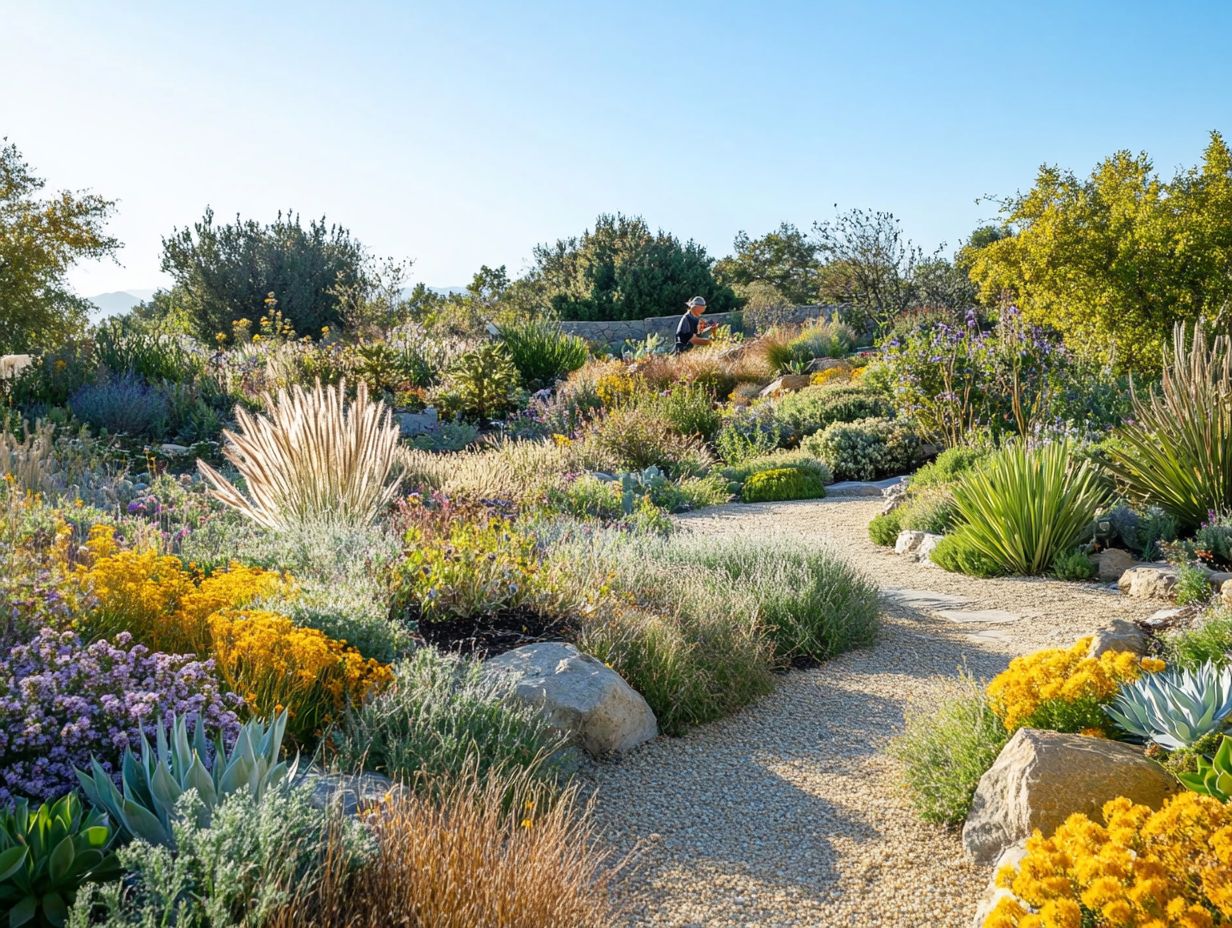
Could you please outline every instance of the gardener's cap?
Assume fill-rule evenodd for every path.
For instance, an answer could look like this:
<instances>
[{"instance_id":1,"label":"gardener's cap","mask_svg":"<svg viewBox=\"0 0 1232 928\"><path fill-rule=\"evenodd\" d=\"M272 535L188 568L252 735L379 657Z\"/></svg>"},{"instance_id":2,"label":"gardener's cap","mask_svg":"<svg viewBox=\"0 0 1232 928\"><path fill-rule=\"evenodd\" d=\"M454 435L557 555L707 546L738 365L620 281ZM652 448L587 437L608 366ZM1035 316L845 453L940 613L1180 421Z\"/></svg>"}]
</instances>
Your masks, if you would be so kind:
<instances>
[{"instance_id":1,"label":"gardener's cap","mask_svg":"<svg viewBox=\"0 0 1232 928\"><path fill-rule=\"evenodd\" d=\"M688 307L706 306L706 300L700 296L695 296L686 303Z\"/></svg>"}]
</instances>

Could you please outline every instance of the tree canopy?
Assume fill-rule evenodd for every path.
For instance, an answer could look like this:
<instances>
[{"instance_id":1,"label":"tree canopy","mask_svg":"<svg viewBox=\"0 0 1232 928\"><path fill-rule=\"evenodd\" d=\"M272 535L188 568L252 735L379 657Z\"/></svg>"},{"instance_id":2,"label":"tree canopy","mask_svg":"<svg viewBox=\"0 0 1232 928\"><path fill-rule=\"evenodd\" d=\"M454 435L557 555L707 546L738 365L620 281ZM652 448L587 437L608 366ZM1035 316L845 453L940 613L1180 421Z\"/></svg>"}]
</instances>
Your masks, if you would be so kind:
<instances>
[{"instance_id":1,"label":"tree canopy","mask_svg":"<svg viewBox=\"0 0 1232 928\"><path fill-rule=\"evenodd\" d=\"M516 294L520 301L536 301L562 319L585 320L640 319L682 311L687 300L696 295L704 296L712 313L737 309L741 303L729 285L719 283L712 272L713 262L703 247L692 241L683 243L664 231L652 233L643 218L618 214L600 214L592 231L534 248L534 265Z\"/></svg>"},{"instance_id":2,"label":"tree canopy","mask_svg":"<svg viewBox=\"0 0 1232 928\"><path fill-rule=\"evenodd\" d=\"M62 191L44 199L38 197L46 182L34 175L14 144L1 144L0 149L0 353L21 353L46 349L85 328L91 303L69 291L65 274L78 260L113 256L120 243L105 233L105 224L114 207L114 202L93 194Z\"/></svg>"},{"instance_id":3,"label":"tree canopy","mask_svg":"<svg viewBox=\"0 0 1232 928\"><path fill-rule=\"evenodd\" d=\"M808 304L817 300L821 263L818 257L818 246L794 225L783 222L778 228L754 240L743 230L737 234L733 243L733 254L717 261L714 270L716 278L741 292L751 291L755 285L769 285L790 304Z\"/></svg>"},{"instance_id":4,"label":"tree canopy","mask_svg":"<svg viewBox=\"0 0 1232 928\"><path fill-rule=\"evenodd\" d=\"M1148 155L1120 151L1098 164L1085 179L1054 166L1041 166L1033 188L1002 203L1003 216L1012 233L973 251L970 271L986 300L1016 303L1026 320L1055 327L1075 353L1125 369L1157 368L1174 322L1199 322L1227 330L1232 297L1232 154L1221 135L1214 131L1199 166L1179 171L1170 181L1159 178Z\"/></svg>"},{"instance_id":5,"label":"tree canopy","mask_svg":"<svg viewBox=\"0 0 1232 928\"><path fill-rule=\"evenodd\" d=\"M256 321L265 311L267 295L273 294L283 318L300 335L317 335L324 326L334 327L344 322L351 303L346 296L363 286L366 256L362 245L343 227L315 219L305 228L296 213L279 213L274 222L266 225L237 217L233 223L216 225L213 211L207 207L202 220L163 239L162 267L175 281L175 303L184 309L199 337L212 338L217 332L229 333L235 320Z\"/></svg>"}]
</instances>

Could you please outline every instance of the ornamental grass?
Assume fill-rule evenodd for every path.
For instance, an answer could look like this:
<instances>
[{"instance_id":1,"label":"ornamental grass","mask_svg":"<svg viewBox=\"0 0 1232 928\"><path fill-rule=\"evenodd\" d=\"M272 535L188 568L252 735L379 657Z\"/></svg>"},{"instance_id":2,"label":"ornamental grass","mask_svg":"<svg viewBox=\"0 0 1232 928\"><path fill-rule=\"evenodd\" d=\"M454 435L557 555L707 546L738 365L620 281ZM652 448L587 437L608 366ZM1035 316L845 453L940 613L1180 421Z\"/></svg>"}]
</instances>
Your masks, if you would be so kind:
<instances>
[{"instance_id":1,"label":"ornamental grass","mask_svg":"<svg viewBox=\"0 0 1232 928\"><path fill-rule=\"evenodd\" d=\"M1112 460L1108 467L1133 499L1158 506L1176 518L1181 530L1193 530L1207 520L1210 513L1232 510L1232 340L1223 334L1210 341L1199 327L1189 341L1184 325L1174 328L1172 357L1164 367L1161 390L1144 397L1133 393L1133 418L1119 431L1121 441L1112 447Z\"/></svg>"},{"instance_id":2,"label":"ornamental grass","mask_svg":"<svg viewBox=\"0 0 1232 928\"><path fill-rule=\"evenodd\" d=\"M616 922L607 889L620 866L598 847L590 806L581 802L574 786L556 795L524 774L480 777L471 772L417 793L398 791L367 813L367 821L375 837L377 853L356 872L341 840L330 841L322 878L268 924L267 928L448 928L605 928Z\"/></svg>"},{"instance_id":3,"label":"ornamental grass","mask_svg":"<svg viewBox=\"0 0 1232 928\"><path fill-rule=\"evenodd\" d=\"M1232 806L1187 791L1167 800L1158 812L1121 796L1103 805L1102 822L1074 813L1048 838L1037 831L1027 842L1027 854L1018 867L1004 867L997 876L998 885L1010 889L1016 898L1003 897L984 922L984 928L1211 928L1232 921Z\"/></svg>"},{"instance_id":4,"label":"ornamental grass","mask_svg":"<svg viewBox=\"0 0 1232 928\"><path fill-rule=\"evenodd\" d=\"M247 496L207 463L199 461L197 466L217 499L266 528L277 529L329 515L363 525L373 521L393 499L399 482L393 477L400 433L387 406L369 400L367 385L360 380L354 401L348 404L346 382L331 386L316 385L308 392L298 385L265 399L268 416L254 416L240 406L235 410L240 432L223 431L226 441L224 455L244 479Z\"/></svg>"}]
</instances>

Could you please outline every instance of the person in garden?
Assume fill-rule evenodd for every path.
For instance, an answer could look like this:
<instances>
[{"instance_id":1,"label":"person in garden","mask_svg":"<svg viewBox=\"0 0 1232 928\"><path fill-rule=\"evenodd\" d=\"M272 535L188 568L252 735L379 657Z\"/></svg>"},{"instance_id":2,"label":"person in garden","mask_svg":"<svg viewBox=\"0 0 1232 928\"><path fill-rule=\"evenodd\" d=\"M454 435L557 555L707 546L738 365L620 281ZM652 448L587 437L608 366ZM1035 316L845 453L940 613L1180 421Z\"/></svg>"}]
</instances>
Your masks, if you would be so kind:
<instances>
[{"instance_id":1,"label":"person in garden","mask_svg":"<svg viewBox=\"0 0 1232 928\"><path fill-rule=\"evenodd\" d=\"M683 353L698 345L706 345L710 344L711 339L705 334L715 328L715 324L705 322L700 318L706 312L706 300L700 296L696 296L688 301L685 312L680 319L676 332L676 344L675 349L677 353Z\"/></svg>"}]
</instances>

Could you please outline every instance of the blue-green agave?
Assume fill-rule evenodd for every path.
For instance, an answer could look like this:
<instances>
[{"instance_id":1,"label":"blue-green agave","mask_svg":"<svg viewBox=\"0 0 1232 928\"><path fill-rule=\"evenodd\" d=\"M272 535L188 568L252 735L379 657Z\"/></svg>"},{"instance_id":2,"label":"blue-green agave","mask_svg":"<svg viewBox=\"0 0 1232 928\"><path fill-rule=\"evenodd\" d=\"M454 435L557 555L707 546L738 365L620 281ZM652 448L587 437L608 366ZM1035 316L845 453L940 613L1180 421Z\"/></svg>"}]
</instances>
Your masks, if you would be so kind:
<instances>
[{"instance_id":1,"label":"blue-green agave","mask_svg":"<svg viewBox=\"0 0 1232 928\"><path fill-rule=\"evenodd\" d=\"M211 752L199 720L190 740L185 720L174 719L170 733L160 724L153 747L143 735L140 756L127 749L122 760L120 790L97 762L92 760L90 772L76 771L83 790L92 805L107 812L121 837L135 837L170 848L175 846L171 825L177 800L190 789L195 789L199 798L197 824L207 828L216 806L227 796L246 789L258 800L266 790L289 784L295 777L298 759L289 764L279 759L287 718L284 712L268 724L258 719L247 721L229 753L218 736Z\"/></svg>"},{"instance_id":2,"label":"blue-green agave","mask_svg":"<svg viewBox=\"0 0 1232 928\"><path fill-rule=\"evenodd\" d=\"M1193 670L1174 669L1148 674L1121 686L1117 695L1105 709L1109 717L1127 733L1142 740L1153 742L1169 750L1181 750L1204 736L1222 729L1232 715L1232 667L1220 667L1207 663Z\"/></svg>"},{"instance_id":3,"label":"blue-green agave","mask_svg":"<svg viewBox=\"0 0 1232 928\"><path fill-rule=\"evenodd\" d=\"M28 925L58 927L63 925L78 888L89 881L110 879L120 872L115 857L109 850L112 834L105 815L98 811L85 812L77 795L71 793L53 802L44 803L32 812L26 799L18 799L11 808L0 810L0 909L8 913L7 924L12 928Z\"/></svg>"}]
</instances>

